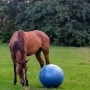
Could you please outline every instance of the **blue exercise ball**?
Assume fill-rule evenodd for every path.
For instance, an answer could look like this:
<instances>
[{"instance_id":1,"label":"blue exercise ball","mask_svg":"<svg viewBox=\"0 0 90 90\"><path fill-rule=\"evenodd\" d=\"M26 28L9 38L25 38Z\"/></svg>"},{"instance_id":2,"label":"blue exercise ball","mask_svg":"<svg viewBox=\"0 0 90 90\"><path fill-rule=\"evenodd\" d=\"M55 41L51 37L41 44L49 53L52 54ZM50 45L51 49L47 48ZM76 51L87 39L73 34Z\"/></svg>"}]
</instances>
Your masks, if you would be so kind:
<instances>
[{"instance_id":1,"label":"blue exercise ball","mask_svg":"<svg viewBox=\"0 0 90 90\"><path fill-rule=\"evenodd\" d=\"M59 66L52 64L47 64L49 65L45 65L40 71L39 75L39 79L41 83L44 87L51 88L55 88L61 85L64 79L64 75L63 71Z\"/></svg>"}]
</instances>

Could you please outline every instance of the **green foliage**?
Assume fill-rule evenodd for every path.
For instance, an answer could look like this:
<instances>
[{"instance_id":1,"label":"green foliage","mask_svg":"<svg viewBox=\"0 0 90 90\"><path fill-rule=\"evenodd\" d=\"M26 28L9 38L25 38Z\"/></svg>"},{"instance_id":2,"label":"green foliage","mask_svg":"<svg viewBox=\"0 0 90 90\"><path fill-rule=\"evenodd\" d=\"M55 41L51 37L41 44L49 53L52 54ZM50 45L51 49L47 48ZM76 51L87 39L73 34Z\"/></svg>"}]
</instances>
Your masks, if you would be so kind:
<instances>
[{"instance_id":1,"label":"green foliage","mask_svg":"<svg viewBox=\"0 0 90 90\"><path fill-rule=\"evenodd\" d=\"M6 43L8 43L10 39L12 34L14 34L9 30L2 32L1 37L1 42Z\"/></svg>"},{"instance_id":2,"label":"green foliage","mask_svg":"<svg viewBox=\"0 0 90 90\"><path fill-rule=\"evenodd\" d=\"M25 31L29 31L31 30L38 29L43 31L50 37L51 43L52 45L71 46L85 46L90 45L90 1L88 0L33 0L29 2L25 2L28 0L14 0L8 3L7 4L7 0L4 3L4 8L2 8L2 3L0 6L1 6L0 8L3 9L4 12L8 18L8 20L6 20L11 22L8 24L12 24L8 27L7 28L7 23L4 27L12 31L13 32L19 29L21 29ZM8 38L3 37L3 40ZM2 30L1 24L0 26L1 30ZM13 31L11 27L11 25L13 27ZM11 32L10 35L12 34ZM3 13L2 11L1 13ZM6 41L8 41L7 39Z\"/></svg>"}]
</instances>

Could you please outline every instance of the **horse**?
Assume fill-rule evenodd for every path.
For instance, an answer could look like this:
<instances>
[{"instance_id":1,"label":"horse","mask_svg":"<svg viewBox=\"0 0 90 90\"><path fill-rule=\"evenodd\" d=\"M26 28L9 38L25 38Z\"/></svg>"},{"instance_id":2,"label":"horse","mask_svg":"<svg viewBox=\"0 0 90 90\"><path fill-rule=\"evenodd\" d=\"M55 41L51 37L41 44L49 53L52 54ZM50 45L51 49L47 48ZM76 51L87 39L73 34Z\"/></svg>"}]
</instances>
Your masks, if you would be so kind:
<instances>
[{"instance_id":1,"label":"horse","mask_svg":"<svg viewBox=\"0 0 90 90\"><path fill-rule=\"evenodd\" d=\"M19 30L15 32L12 36L9 42L9 47L11 54L11 58L13 63L14 69L14 85L16 85L17 81L17 75L19 76L20 82L22 85L23 86L29 86L27 76L26 74L27 70L27 62L30 61L25 58L28 56L30 56L34 54L35 55L38 62L39 62L41 69L44 65L44 62L41 56L41 53L42 51L45 59L46 65L49 64L50 64L49 59L49 54L50 40L48 36L43 32L39 30L35 30L26 32L22 30Z\"/></svg>"}]
</instances>

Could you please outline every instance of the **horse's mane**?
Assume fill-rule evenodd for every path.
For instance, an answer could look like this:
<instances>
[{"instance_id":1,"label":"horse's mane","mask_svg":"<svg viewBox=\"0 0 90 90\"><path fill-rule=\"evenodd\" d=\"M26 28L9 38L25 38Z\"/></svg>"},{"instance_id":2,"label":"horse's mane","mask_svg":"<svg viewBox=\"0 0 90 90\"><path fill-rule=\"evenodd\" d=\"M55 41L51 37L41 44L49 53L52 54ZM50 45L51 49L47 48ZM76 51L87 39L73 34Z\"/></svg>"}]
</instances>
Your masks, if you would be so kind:
<instances>
[{"instance_id":1,"label":"horse's mane","mask_svg":"<svg viewBox=\"0 0 90 90\"><path fill-rule=\"evenodd\" d=\"M23 32L24 31L20 30L18 32L18 40L16 41L15 42L13 46L13 51L16 53L19 49L21 53L21 60L23 60L24 56L24 43Z\"/></svg>"}]
</instances>

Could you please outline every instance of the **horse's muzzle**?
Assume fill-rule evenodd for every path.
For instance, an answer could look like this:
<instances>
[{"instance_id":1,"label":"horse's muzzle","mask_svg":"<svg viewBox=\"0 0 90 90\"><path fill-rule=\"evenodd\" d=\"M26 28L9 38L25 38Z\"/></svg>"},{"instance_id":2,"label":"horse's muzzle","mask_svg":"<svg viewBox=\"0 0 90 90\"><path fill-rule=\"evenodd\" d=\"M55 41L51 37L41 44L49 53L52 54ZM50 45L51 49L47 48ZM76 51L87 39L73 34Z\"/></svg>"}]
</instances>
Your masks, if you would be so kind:
<instances>
[{"instance_id":1,"label":"horse's muzzle","mask_svg":"<svg viewBox=\"0 0 90 90\"><path fill-rule=\"evenodd\" d=\"M20 81L20 82L22 85L23 87L25 85L24 82Z\"/></svg>"},{"instance_id":2,"label":"horse's muzzle","mask_svg":"<svg viewBox=\"0 0 90 90\"><path fill-rule=\"evenodd\" d=\"M29 86L28 81L27 79L26 82L27 83L25 83L21 81L19 82L23 85L21 86Z\"/></svg>"}]
</instances>

